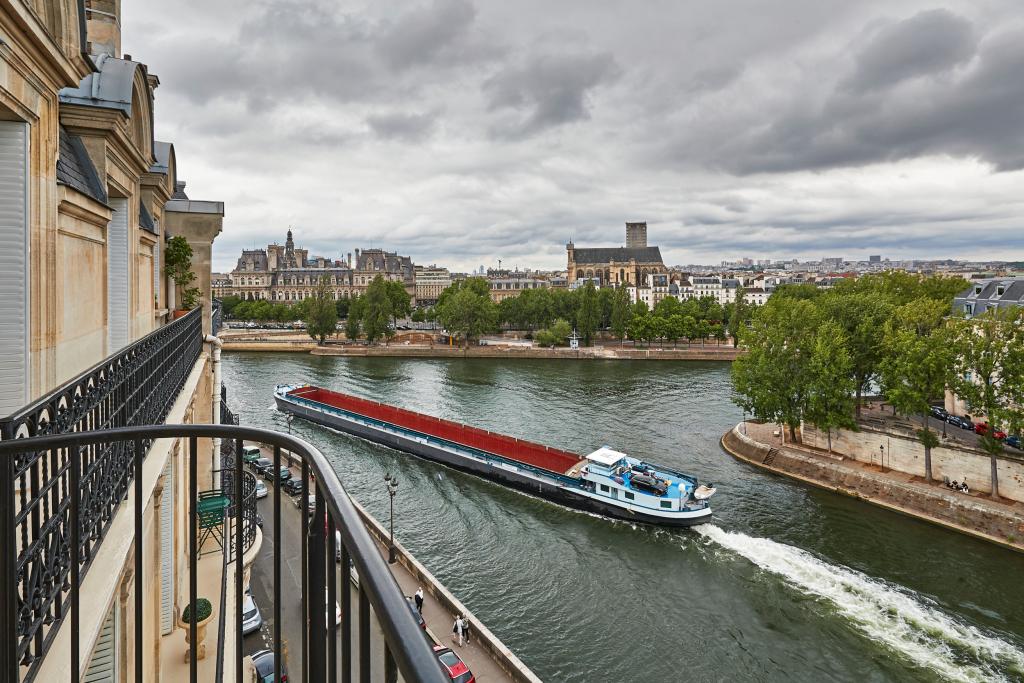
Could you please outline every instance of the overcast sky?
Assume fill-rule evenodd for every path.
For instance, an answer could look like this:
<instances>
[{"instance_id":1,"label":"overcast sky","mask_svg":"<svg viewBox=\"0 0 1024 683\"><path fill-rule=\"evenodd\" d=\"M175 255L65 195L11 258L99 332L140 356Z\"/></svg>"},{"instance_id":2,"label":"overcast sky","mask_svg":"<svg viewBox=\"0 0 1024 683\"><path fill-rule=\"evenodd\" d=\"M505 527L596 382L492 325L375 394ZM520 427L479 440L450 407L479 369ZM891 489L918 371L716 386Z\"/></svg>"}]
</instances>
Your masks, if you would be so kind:
<instances>
[{"instance_id":1,"label":"overcast sky","mask_svg":"<svg viewBox=\"0 0 1024 683\"><path fill-rule=\"evenodd\" d=\"M156 94L156 137L175 143L179 174L192 198L226 201L225 229L215 243L214 268L229 271L242 248L281 242L290 224L300 245L335 259L358 247L382 247L461 270L483 265L565 268L565 241L582 246L620 246L627 220L646 220L668 264L711 262L742 257L924 257L1024 259L1024 21L1018 0L945 1L699 0L451 0L350 2L322 0L123 2L123 49L162 79Z\"/></svg>"}]
</instances>

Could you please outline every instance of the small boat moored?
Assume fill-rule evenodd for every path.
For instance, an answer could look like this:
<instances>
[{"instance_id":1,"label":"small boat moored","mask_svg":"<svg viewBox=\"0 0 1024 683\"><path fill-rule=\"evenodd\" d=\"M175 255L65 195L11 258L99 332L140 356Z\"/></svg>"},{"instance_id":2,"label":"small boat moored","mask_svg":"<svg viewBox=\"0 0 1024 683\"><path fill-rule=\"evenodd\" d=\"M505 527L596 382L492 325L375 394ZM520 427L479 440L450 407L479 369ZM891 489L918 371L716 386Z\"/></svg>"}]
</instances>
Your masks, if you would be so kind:
<instances>
[{"instance_id":1,"label":"small boat moored","mask_svg":"<svg viewBox=\"0 0 1024 683\"><path fill-rule=\"evenodd\" d=\"M712 515L708 500L716 491L712 484L702 484L694 477L663 466L652 464L604 446L582 457L577 454L310 385L277 385L274 394L278 409L356 436L504 484L510 487L576 509L630 521L667 526L690 526L708 521Z\"/></svg>"}]
</instances>

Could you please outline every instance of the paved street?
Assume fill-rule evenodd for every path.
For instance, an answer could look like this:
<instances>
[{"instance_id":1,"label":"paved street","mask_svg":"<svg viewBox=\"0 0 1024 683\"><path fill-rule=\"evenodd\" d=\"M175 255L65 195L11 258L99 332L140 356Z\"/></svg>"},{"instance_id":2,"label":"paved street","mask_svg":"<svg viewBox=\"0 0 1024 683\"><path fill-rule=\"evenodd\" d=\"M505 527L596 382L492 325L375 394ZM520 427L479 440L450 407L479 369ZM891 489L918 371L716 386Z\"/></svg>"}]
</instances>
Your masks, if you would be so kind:
<instances>
[{"instance_id":1,"label":"paved street","mask_svg":"<svg viewBox=\"0 0 1024 683\"><path fill-rule=\"evenodd\" d=\"M947 445L981 448L980 437L971 430L966 430L931 417L929 421L929 427L940 435L940 439ZM873 402L862 409L863 417L876 420L881 420L887 425L916 429L920 428L924 419L920 416L911 416L893 415L892 408L887 403L883 409L881 402ZM1009 446L1004 446L1005 452L1012 455L1024 456L1024 452ZM941 436L945 428L945 437Z\"/></svg>"}]
</instances>

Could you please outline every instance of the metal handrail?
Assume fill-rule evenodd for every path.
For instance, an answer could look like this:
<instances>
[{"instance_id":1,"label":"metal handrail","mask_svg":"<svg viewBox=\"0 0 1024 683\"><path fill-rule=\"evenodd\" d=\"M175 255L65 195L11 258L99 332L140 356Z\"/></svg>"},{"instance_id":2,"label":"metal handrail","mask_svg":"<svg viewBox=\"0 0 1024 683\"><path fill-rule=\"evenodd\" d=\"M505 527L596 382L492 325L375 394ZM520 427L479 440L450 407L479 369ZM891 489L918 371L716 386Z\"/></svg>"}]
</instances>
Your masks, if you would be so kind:
<instances>
[{"instance_id":1,"label":"metal handrail","mask_svg":"<svg viewBox=\"0 0 1024 683\"><path fill-rule=\"evenodd\" d=\"M400 588L381 557L335 471L320 450L296 437L265 429L227 425L174 425L158 424L0 441L0 571L11 577L17 561L12 525L14 518L12 479L15 459L26 453L73 451L80 457L69 457L72 494L77 491L83 448L102 444L149 441L165 438L188 438L190 521L190 605L196 601L196 570L197 556L194 506L197 499L198 438L235 439L237 453L245 440L272 445L275 463L280 463L282 448L301 459L303 471L314 479L316 510L312 519L325 521L306 523L307 533L302 535L303 555L309 558L303 581L303 610L305 617L304 669L308 668L307 682L326 681L328 660L336 661L337 625L324 619L322 596L327 588L325 575L334 575L333 555L327 563L326 528L334 527L341 533L343 561L350 556L360 576L359 623L359 653L360 675L367 676L370 669L369 606L374 610L385 639L385 680L394 680L396 664L406 682L442 683L446 680L424 635L412 618ZM20 672L17 656L19 594L0 596L0 680L18 681ZM79 650L77 641L79 562L71 561L70 610L72 618L72 680L78 680ZM236 572L236 679L242 682L242 571ZM281 663L280 617L280 543L275 543L275 660ZM79 494L71 496L71 548L80 548ZM275 477L274 525L280 531L281 481ZM351 610L343 611L343 655L348 653ZM141 557L141 522L136 520L136 557ZM190 680L197 681L197 666L193 647ZM136 668L141 671L142 648L136 648ZM141 602L137 602L136 625L142 624ZM235 458L236 473L242 474L242 458ZM343 666L351 667L352 658L344 656ZM135 459L136 470L141 470L141 460ZM57 616L61 621L69 608ZM242 525L235 525L240 537ZM241 476L235 480L241 489Z\"/></svg>"}]
</instances>

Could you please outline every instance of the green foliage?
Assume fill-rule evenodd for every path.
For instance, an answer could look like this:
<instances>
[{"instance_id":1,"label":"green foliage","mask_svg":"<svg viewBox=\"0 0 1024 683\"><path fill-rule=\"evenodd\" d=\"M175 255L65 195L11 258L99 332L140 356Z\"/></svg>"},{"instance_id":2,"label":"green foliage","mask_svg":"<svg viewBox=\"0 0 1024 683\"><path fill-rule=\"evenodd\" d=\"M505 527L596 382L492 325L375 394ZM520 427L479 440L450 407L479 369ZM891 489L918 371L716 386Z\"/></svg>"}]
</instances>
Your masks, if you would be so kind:
<instances>
[{"instance_id":1,"label":"green foliage","mask_svg":"<svg viewBox=\"0 0 1024 683\"><path fill-rule=\"evenodd\" d=\"M366 293L363 299L364 306L362 318L362 330L367 340L371 344L382 338L389 338L393 333L391 322L393 315L392 301L389 295L389 287L386 281L381 275L377 275L367 288Z\"/></svg>"},{"instance_id":2,"label":"green foliage","mask_svg":"<svg viewBox=\"0 0 1024 683\"><path fill-rule=\"evenodd\" d=\"M201 622L209 618L212 614L213 609L211 601L205 598L198 598L194 604L195 605L196 621ZM192 604L185 607L182 613L182 621L187 624L192 622Z\"/></svg>"},{"instance_id":3,"label":"green foliage","mask_svg":"<svg viewBox=\"0 0 1024 683\"><path fill-rule=\"evenodd\" d=\"M189 286L196 280L196 276L192 269L191 261L193 254L192 248L184 237L179 235L170 238L166 244L164 254L164 273L173 279L180 291L182 308L188 310L193 308L199 303L201 296L199 288Z\"/></svg>"},{"instance_id":4,"label":"green foliage","mask_svg":"<svg viewBox=\"0 0 1024 683\"><path fill-rule=\"evenodd\" d=\"M349 308L351 303L351 299L343 296L337 299L334 304L337 318L340 319L345 319L348 315Z\"/></svg>"},{"instance_id":5,"label":"green foliage","mask_svg":"<svg viewBox=\"0 0 1024 683\"><path fill-rule=\"evenodd\" d=\"M758 419L784 424L789 428L791 439L796 440L796 430L804 416L812 390L811 360L817 338L816 331L820 321L819 311L811 300L795 297L773 297L756 312L744 338L748 353L734 361L732 371L735 402Z\"/></svg>"},{"instance_id":6,"label":"green foliage","mask_svg":"<svg viewBox=\"0 0 1024 683\"><path fill-rule=\"evenodd\" d=\"M243 301L240 297L233 295L222 297L221 302L222 310L225 316L232 316L234 309Z\"/></svg>"},{"instance_id":7,"label":"green foliage","mask_svg":"<svg viewBox=\"0 0 1024 683\"><path fill-rule=\"evenodd\" d=\"M388 280L385 283L387 297L390 303L392 320L397 325L397 318L404 318L410 315L412 311L411 302L411 296L406 289L404 283L400 281Z\"/></svg>"},{"instance_id":8,"label":"green foliage","mask_svg":"<svg viewBox=\"0 0 1024 683\"><path fill-rule=\"evenodd\" d=\"M803 418L827 432L830 451L832 430L842 428L855 428L855 422L852 416L854 397L853 361L847 348L845 333L841 325L835 321L827 320L817 328L807 370L807 403Z\"/></svg>"},{"instance_id":9,"label":"green foliage","mask_svg":"<svg viewBox=\"0 0 1024 683\"><path fill-rule=\"evenodd\" d=\"M357 295L351 299L345 326L345 333L348 340L356 341L360 338L362 331L362 322L366 309L365 301L364 297Z\"/></svg>"},{"instance_id":10,"label":"green foliage","mask_svg":"<svg viewBox=\"0 0 1024 683\"><path fill-rule=\"evenodd\" d=\"M535 334L534 338L538 345L543 347L564 346L568 346L568 338L572 332L572 328L566 320L558 319L549 329L541 330Z\"/></svg>"},{"instance_id":11,"label":"green foliage","mask_svg":"<svg viewBox=\"0 0 1024 683\"><path fill-rule=\"evenodd\" d=\"M623 341L625 337L632 318L632 312L629 300L629 295L626 287L618 287L614 292L612 299L612 307L610 315L610 327L613 335Z\"/></svg>"},{"instance_id":12,"label":"green foliage","mask_svg":"<svg viewBox=\"0 0 1024 683\"><path fill-rule=\"evenodd\" d=\"M601 319L601 308L596 289L592 282L588 282L584 287L579 290L579 307L577 315L577 330L586 346L590 346Z\"/></svg>"},{"instance_id":13,"label":"green foliage","mask_svg":"<svg viewBox=\"0 0 1024 683\"><path fill-rule=\"evenodd\" d=\"M855 290L849 293L835 291L826 293L818 301L825 318L836 321L843 329L851 362L851 372L855 380L856 410L860 411L860 398L875 376L882 356L883 331L894 310L893 303L877 292Z\"/></svg>"},{"instance_id":14,"label":"green foliage","mask_svg":"<svg viewBox=\"0 0 1024 683\"><path fill-rule=\"evenodd\" d=\"M422 309L418 308L412 312L411 317L412 322L420 323L425 322L426 318L425 311Z\"/></svg>"},{"instance_id":15,"label":"green foliage","mask_svg":"<svg viewBox=\"0 0 1024 683\"><path fill-rule=\"evenodd\" d=\"M332 297L328 279L326 275L321 277L310 298L306 299L304 308L306 328L310 337L317 340L319 345L323 345L328 336L333 336L336 332L336 326L338 318L335 303Z\"/></svg>"},{"instance_id":16,"label":"green foliage","mask_svg":"<svg viewBox=\"0 0 1024 683\"><path fill-rule=\"evenodd\" d=\"M482 278L471 278L454 283L442 292L434 309L434 316L450 333L461 336L468 347L472 338L495 328L498 321L498 309L490 298L490 290L486 280Z\"/></svg>"}]
</instances>

